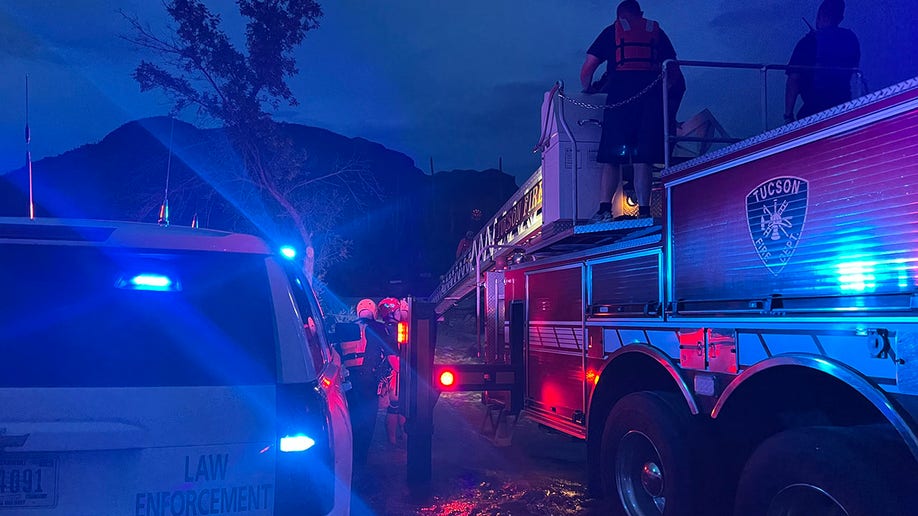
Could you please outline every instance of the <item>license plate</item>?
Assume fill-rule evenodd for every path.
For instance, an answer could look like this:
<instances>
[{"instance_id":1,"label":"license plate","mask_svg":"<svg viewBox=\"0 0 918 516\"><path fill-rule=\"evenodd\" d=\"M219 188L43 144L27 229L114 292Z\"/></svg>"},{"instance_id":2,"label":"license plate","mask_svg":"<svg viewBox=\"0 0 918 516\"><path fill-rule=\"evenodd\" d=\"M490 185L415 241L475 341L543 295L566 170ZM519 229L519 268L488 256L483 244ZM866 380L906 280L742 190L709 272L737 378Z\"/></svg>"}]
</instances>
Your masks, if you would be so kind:
<instances>
[{"instance_id":1,"label":"license plate","mask_svg":"<svg viewBox=\"0 0 918 516\"><path fill-rule=\"evenodd\" d=\"M39 507L55 506L57 490L57 471L54 459L43 457L24 457L0 457L0 509Z\"/></svg>"}]
</instances>

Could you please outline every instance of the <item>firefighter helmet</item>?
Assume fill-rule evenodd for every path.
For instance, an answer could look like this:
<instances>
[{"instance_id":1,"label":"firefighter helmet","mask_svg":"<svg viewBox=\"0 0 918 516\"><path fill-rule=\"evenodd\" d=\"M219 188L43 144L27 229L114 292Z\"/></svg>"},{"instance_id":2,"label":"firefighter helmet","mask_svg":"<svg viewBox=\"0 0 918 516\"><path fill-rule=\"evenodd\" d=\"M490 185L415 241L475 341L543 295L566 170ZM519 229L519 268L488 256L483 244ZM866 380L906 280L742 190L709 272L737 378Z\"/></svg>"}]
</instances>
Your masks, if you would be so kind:
<instances>
[{"instance_id":1,"label":"firefighter helmet","mask_svg":"<svg viewBox=\"0 0 918 516\"><path fill-rule=\"evenodd\" d=\"M385 320L388 318L395 318L397 321L399 317L400 305L399 300L393 297L389 297L381 300L378 305L378 315L380 320Z\"/></svg>"},{"instance_id":2,"label":"firefighter helmet","mask_svg":"<svg viewBox=\"0 0 918 516\"><path fill-rule=\"evenodd\" d=\"M372 320L376 319L377 315L377 308L376 303L370 299L363 299L358 302L356 307L356 311L358 319L368 319Z\"/></svg>"}]
</instances>

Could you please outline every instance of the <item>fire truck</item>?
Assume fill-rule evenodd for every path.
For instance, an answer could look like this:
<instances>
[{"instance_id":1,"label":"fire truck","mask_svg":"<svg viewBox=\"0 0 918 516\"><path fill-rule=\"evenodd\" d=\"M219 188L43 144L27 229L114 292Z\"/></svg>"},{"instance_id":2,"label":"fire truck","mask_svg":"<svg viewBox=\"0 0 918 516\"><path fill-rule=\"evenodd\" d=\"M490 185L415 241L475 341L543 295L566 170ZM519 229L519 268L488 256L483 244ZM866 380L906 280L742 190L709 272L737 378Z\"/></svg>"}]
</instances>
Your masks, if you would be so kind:
<instances>
[{"instance_id":1,"label":"fire truck","mask_svg":"<svg viewBox=\"0 0 918 516\"><path fill-rule=\"evenodd\" d=\"M654 194L654 217L593 224L584 222L598 204L599 169L594 159L600 132L588 96L564 94L563 87L547 92L543 106L542 166L480 231L468 256L458 260L430 299L438 315L473 294L484 330L481 356L487 364L454 372L450 382L483 390L487 406L513 416L519 413L544 426L586 441L589 488L611 499L614 512L627 515L915 514L918 491L918 86L917 77L812 116L738 141L728 141L663 167ZM614 199L619 214L631 210L626 187Z\"/></svg>"}]
</instances>

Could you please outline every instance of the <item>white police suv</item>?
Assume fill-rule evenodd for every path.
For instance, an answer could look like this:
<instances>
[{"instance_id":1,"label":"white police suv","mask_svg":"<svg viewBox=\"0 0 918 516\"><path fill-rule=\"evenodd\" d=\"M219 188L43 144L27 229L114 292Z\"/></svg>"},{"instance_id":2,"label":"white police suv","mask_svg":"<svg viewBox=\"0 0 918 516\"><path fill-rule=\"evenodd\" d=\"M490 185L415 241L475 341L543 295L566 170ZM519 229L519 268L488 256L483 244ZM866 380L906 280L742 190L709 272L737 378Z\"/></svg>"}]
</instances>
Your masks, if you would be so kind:
<instances>
[{"instance_id":1,"label":"white police suv","mask_svg":"<svg viewBox=\"0 0 918 516\"><path fill-rule=\"evenodd\" d=\"M331 347L316 299L298 269L257 237L198 229L118 222L3 219L0 224L0 515L118 515L147 516L348 514L351 471L351 432L340 363ZM340 325L338 337L352 341L357 326Z\"/></svg>"}]
</instances>

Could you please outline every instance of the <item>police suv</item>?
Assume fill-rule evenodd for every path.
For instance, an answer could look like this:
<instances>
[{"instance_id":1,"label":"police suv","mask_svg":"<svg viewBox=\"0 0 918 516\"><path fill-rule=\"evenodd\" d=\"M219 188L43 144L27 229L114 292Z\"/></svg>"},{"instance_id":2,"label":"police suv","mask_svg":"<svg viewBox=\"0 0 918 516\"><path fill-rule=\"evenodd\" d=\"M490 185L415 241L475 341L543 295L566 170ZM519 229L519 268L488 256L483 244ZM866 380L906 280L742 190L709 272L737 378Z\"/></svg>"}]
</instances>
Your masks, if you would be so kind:
<instances>
[{"instance_id":1,"label":"police suv","mask_svg":"<svg viewBox=\"0 0 918 516\"><path fill-rule=\"evenodd\" d=\"M254 236L188 228L118 222L0 219L0 515L229 515L348 514L351 471L351 430L340 361L332 349L316 298L296 267ZM336 327L339 339L351 340L358 330L353 324Z\"/></svg>"}]
</instances>

